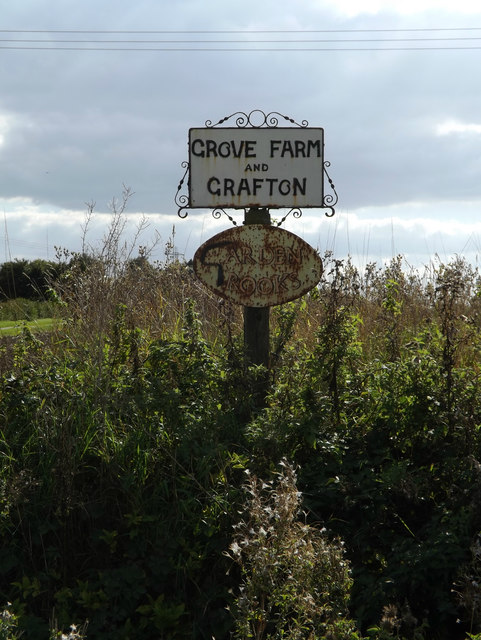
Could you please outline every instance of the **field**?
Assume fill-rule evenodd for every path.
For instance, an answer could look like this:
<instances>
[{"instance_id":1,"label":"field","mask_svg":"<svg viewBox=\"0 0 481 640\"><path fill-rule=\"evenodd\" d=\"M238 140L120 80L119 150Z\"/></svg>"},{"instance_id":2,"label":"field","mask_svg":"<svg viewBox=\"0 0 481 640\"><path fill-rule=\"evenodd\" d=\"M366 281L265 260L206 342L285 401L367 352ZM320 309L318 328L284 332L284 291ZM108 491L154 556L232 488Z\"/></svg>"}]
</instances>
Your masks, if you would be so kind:
<instances>
[{"instance_id":1,"label":"field","mask_svg":"<svg viewBox=\"0 0 481 640\"><path fill-rule=\"evenodd\" d=\"M31 321L22 321L0 320L0 335L18 335L22 332L24 327L26 327L35 332L48 330L52 328L53 324L53 318L43 318Z\"/></svg>"},{"instance_id":2,"label":"field","mask_svg":"<svg viewBox=\"0 0 481 640\"><path fill-rule=\"evenodd\" d=\"M348 261L324 255L325 272L319 286L304 298L271 310L271 365L269 371L248 364L242 350L242 309L216 298L201 287L188 264L173 261L152 265L145 256L123 261L116 251L103 251L87 260L70 259L53 285L54 321L45 319L46 326L23 324L20 334L0 337L0 607L0 638L57 638L70 633L70 638L108 639L362 639L468 640L481 633L481 281L476 270L459 258L448 264L430 265L424 273L409 271L400 256L384 267L370 264L361 272Z\"/></svg>"}]
</instances>

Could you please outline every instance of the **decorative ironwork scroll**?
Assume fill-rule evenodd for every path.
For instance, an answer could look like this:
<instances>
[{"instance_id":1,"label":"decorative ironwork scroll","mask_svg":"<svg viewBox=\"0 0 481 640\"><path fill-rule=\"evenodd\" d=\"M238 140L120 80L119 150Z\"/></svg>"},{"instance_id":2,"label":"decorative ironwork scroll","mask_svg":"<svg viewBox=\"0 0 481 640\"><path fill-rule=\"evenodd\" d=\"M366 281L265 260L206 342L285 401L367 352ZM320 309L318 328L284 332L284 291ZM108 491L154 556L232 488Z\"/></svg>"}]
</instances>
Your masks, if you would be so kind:
<instances>
[{"instance_id":1,"label":"decorative ironwork scroll","mask_svg":"<svg viewBox=\"0 0 481 640\"><path fill-rule=\"evenodd\" d=\"M208 128L216 127L224 124L231 119L235 119L236 127L241 128L251 127L254 128L276 128L279 124L279 120L283 119L288 122L302 128L308 127L308 121L304 120L300 123L298 123L293 119L288 116L283 115L277 112L271 112L267 114L260 110L257 109L252 111L248 114L243 112L237 112L223 118L214 124L209 120L205 121L205 126Z\"/></svg>"},{"instance_id":2,"label":"decorative ironwork scroll","mask_svg":"<svg viewBox=\"0 0 481 640\"><path fill-rule=\"evenodd\" d=\"M220 208L217 208L212 211L212 216L216 219L220 219L223 213L229 219L234 226L237 226L237 223L232 216L229 215L225 210Z\"/></svg>"},{"instance_id":3,"label":"decorative ironwork scroll","mask_svg":"<svg viewBox=\"0 0 481 640\"><path fill-rule=\"evenodd\" d=\"M178 216L183 219L187 217L188 213L187 210L188 208L189 198L187 194L181 194L187 175L189 171L189 164L187 161L183 161L181 166L186 169L183 176L179 183L177 191L174 199L175 203L178 207Z\"/></svg>"},{"instance_id":4,"label":"decorative ironwork scroll","mask_svg":"<svg viewBox=\"0 0 481 640\"><path fill-rule=\"evenodd\" d=\"M323 169L333 193L332 194L324 195L324 208L329 210L325 212L326 217L333 217L335 213L335 209L334 208L338 201L338 195L335 189L334 184L327 171L327 167L330 167L330 162L325 160Z\"/></svg>"},{"instance_id":5,"label":"decorative ironwork scroll","mask_svg":"<svg viewBox=\"0 0 481 640\"><path fill-rule=\"evenodd\" d=\"M293 208L288 211L281 220L275 223L278 227L282 225L283 223L289 216L292 212L293 217L296 218L300 218L302 215L302 210L298 208Z\"/></svg>"}]
</instances>

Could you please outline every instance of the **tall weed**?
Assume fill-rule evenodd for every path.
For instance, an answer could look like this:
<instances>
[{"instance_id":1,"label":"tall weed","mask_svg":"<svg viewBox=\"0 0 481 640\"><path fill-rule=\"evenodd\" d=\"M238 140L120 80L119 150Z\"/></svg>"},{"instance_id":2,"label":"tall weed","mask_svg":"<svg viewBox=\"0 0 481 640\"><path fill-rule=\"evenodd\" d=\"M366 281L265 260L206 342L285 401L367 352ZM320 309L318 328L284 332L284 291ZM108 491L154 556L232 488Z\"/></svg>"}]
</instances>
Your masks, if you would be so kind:
<instances>
[{"instance_id":1,"label":"tall weed","mask_svg":"<svg viewBox=\"0 0 481 640\"><path fill-rule=\"evenodd\" d=\"M244 488L248 499L246 513L243 519L234 526L235 534L227 555L240 566L242 578L238 594L231 608L235 623L234 637L243 640L254 637L258 640L285 638L289 640L324 637L339 640L353 639L358 637L353 623L346 619L351 580L341 544L328 541L325 531L303 523L299 519L301 503L294 468L283 460L276 481L263 481L249 474Z\"/></svg>"}]
</instances>

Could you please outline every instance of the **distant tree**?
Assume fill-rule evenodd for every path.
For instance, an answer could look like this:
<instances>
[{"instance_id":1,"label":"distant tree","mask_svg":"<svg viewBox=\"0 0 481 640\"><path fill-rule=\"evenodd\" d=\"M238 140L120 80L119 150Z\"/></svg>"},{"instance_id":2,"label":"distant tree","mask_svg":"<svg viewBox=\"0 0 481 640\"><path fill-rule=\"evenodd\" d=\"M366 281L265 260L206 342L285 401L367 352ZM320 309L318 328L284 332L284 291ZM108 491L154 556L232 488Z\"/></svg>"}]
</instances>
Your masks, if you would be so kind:
<instances>
[{"instance_id":1,"label":"distant tree","mask_svg":"<svg viewBox=\"0 0 481 640\"><path fill-rule=\"evenodd\" d=\"M24 259L19 259L3 263L0 267L0 296L8 299L15 298L40 299L44 297L48 288L51 286L52 280L56 279L65 268L65 266L54 262L38 259L31 261Z\"/></svg>"},{"instance_id":2,"label":"distant tree","mask_svg":"<svg viewBox=\"0 0 481 640\"><path fill-rule=\"evenodd\" d=\"M144 275L151 274L155 274L156 270L154 266L150 263L146 256L140 255L127 261L126 266L127 271L131 273L136 273L134 272L143 273Z\"/></svg>"},{"instance_id":3,"label":"distant tree","mask_svg":"<svg viewBox=\"0 0 481 640\"><path fill-rule=\"evenodd\" d=\"M28 261L26 260L16 260L3 263L0 268L0 289L2 296L8 298L25 297L29 297L30 292L28 290L25 274Z\"/></svg>"}]
</instances>

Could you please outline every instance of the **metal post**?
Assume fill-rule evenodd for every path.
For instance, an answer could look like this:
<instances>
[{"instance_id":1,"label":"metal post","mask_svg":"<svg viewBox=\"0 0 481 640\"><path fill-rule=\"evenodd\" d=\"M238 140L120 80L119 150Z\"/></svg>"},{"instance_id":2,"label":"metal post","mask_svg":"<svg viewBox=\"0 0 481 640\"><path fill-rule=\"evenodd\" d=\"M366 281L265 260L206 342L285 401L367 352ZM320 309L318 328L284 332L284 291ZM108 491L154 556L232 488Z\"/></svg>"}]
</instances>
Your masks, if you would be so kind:
<instances>
[{"instance_id":1,"label":"metal post","mask_svg":"<svg viewBox=\"0 0 481 640\"><path fill-rule=\"evenodd\" d=\"M269 307L244 307L244 345L247 363L257 365L264 365L268 370L270 355L269 320ZM254 207L246 210L244 223L245 225L254 224L260 224L271 225L271 220L269 210L265 208Z\"/></svg>"}]
</instances>

